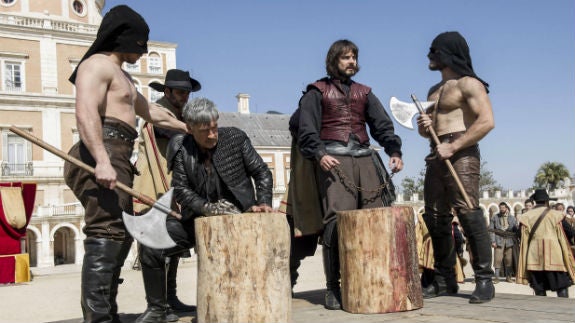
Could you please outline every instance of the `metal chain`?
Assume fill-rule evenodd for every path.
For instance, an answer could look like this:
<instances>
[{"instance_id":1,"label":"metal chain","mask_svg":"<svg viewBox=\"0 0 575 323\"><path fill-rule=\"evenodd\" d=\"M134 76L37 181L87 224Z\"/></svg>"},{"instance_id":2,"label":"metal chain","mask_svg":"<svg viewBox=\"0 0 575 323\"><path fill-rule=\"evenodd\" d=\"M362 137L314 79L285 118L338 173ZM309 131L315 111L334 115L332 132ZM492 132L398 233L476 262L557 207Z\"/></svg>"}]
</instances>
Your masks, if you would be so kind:
<instances>
[{"instance_id":1,"label":"metal chain","mask_svg":"<svg viewBox=\"0 0 575 323\"><path fill-rule=\"evenodd\" d=\"M349 179L341 169L339 166L334 166L333 168L335 172L339 177L342 183L345 186L351 189L353 188L357 191L364 192L377 193L379 194L383 189L388 188L389 188L389 182L390 182L392 177L396 174L392 173L389 178L390 180L390 181L387 181L384 177L383 181L385 181L379 186L375 189L367 189L356 185L352 182Z\"/></svg>"}]
</instances>

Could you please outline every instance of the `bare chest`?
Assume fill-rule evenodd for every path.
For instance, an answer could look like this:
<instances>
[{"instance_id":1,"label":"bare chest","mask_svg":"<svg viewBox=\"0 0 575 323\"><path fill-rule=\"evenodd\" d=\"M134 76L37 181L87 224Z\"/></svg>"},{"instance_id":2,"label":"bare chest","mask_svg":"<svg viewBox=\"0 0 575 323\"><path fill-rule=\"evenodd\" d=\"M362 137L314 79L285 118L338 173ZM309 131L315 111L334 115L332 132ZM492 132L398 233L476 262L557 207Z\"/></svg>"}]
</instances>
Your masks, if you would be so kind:
<instances>
[{"instance_id":1,"label":"bare chest","mask_svg":"<svg viewBox=\"0 0 575 323\"><path fill-rule=\"evenodd\" d=\"M137 97L137 91L130 77L120 70L114 77L109 87L107 95L106 114L108 116L112 116L132 125L135 125L136 116L134 107Z\"/></svg>"}]
</instances>

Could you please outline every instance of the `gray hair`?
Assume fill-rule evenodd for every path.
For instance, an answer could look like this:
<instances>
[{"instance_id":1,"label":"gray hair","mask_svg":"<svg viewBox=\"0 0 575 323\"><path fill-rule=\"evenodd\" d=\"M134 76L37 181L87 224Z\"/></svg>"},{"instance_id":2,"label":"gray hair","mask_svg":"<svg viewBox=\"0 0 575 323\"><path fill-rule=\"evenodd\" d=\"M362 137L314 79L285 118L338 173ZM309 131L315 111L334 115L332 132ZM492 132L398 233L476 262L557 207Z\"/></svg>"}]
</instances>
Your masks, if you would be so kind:
<instances>
[{"instance_id":1,"label":"gray hair","mask_svg":"<svg viewBox=\"0 0 575 323\"><path fill-rule=\"evenodd\" d=\"M219 113L215 104L210 100L206 98L199 97L194 99L190 101L184 106L182 116L186 124L191 125L208 124L219 119Z\"/></svg>"}]
</instances>

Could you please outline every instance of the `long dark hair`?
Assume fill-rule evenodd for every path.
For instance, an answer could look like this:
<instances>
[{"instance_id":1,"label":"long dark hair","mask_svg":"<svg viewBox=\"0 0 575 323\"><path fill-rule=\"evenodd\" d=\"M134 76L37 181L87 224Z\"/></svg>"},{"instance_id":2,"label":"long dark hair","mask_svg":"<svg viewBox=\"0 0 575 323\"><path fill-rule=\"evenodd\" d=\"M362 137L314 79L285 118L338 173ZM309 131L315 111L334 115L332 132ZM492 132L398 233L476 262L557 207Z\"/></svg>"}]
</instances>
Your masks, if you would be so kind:
<instances>
[{"instance_id":1,"label":"long dark hair","mask_svg":"<svg viewBox=\"0 0 575 323\"><path fill-rule=\"evenodd\" d=\"M358 47L352 42L346 39L342 39L337 41L332 44L327 54L326 59L326 70L327 74L331 77L338 78L340 75L338 67L338 61L340 56L350 51L355 55L357 62L358 60ZM359 66L357 64L356 73L359 71Z\"/></svg>"}]
</instances>

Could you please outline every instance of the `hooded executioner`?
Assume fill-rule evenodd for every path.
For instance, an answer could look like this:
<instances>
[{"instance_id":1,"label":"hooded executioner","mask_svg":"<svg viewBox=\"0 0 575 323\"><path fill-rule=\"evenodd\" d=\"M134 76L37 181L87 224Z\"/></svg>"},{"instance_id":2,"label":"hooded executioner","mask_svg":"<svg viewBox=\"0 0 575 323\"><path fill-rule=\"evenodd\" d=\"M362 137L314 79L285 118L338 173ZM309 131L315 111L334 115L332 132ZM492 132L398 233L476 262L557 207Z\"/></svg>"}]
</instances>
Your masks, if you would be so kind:
<instances>
[{"instance_id":1,"label":"hooded executioner","mask_svg":"<svg viewBox=\"0 0 575 323\"><path fill-rule=\"evenodd\" d=\"M432 42L428 55L430 71L441 71L442 80L430 88L427 99L436 103L418 117L418 130L421 136L430 138L429 127L433 127L439 139L439 145L431 140L431 152L426 158L426 171L424 188L425 212L423 216L432 239L434 254L435 280L423 289L424 299L459 292L453 269L456 261L454 242L451 232L452 210L456 213L467 237L470 248L476 285L469 303L482 303L490 301L494 296L491 241L487 229L487 222L479 205L479 190L480 156L478 143L494 126L493 114L488 95L488 84L477 76L474 72L467 42L458 32L452 31L439 34ZM469 205L445 162L446 158L450 160L454 171L461 182L469 201Z\"/></svg>"},{"instance_id":2,"label":"hooded executioner","mask_svg":"<svg viewBox=\"0 0 575 323\"><path fill-rule=\"evenodd\" d=\"M148 121L162 124L174 129L184 124L180 122L174 122L155 110L135 88L129 75L121 69L122 63L136 61L147 49L149 27L140 15L124 4L113 8L104 16L95 40L69 79L76 87L76 118L81 140L69 150L70 155L95 168L95 174L91 175L76 165L66 162L64 168L65 181L85 208L84 245L84 254L81 283L81 306L85 322L120 322L116 300L121 270L133 240L127 231L122 220L122 211L133 213L132 198L125 192L113 189L117 181L132 187L134 173L130 159L137 134L135 126L136 113Z\"/></svg>"}]
</instances>

